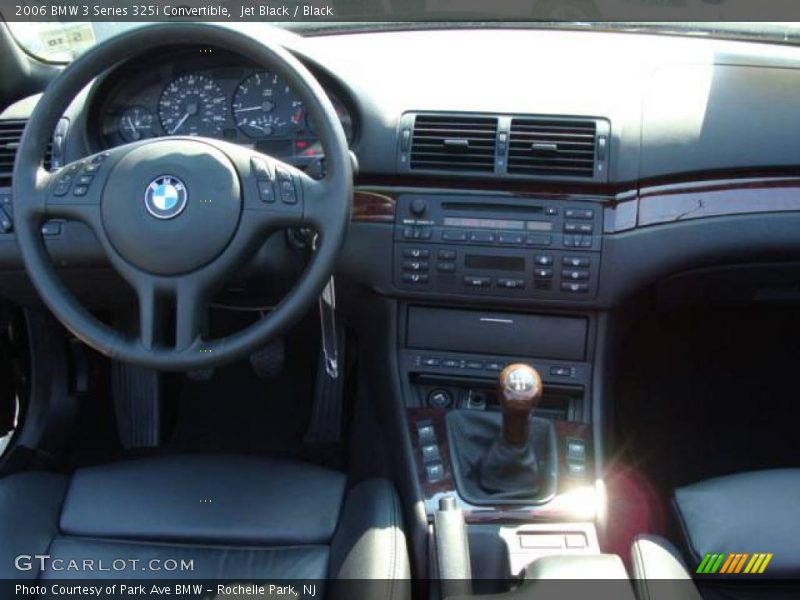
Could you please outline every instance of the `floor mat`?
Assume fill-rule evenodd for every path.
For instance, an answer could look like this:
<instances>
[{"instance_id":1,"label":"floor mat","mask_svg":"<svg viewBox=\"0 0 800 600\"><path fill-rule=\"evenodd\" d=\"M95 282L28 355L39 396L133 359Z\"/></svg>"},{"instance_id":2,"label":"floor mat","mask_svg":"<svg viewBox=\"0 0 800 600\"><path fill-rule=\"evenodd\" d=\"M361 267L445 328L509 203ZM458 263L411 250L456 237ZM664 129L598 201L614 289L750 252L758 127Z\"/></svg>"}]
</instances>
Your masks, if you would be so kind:
<instances>
[{"instance_id":1,"label":"floor mat","mask_svg":"<svg viewBox=\"0 0 800 600\"><path fill-rule=\"evenodd\" d=\"M316 321L310 320L293 331L287 340L285 366L280 374L270 379L258 378L247 360L217 370L211 380L199 382L181 376L177 391L177 417L172 435L168 439L167 450L173 452L237 452L266 454L271 456L296 458L338 466L340 450L336 447L310 448L302 443L308 425L312 405L318 354L318 335Z\"/></svg>"}]
</instances>

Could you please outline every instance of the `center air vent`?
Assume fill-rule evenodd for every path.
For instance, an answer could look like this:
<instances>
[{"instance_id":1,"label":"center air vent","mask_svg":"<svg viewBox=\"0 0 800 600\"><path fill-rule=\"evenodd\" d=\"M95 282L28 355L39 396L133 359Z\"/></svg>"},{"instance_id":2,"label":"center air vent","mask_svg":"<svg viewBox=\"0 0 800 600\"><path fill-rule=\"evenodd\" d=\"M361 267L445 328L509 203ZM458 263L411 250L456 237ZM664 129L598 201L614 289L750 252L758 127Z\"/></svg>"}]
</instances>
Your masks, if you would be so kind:
<instances>
[{"instance_id":1,"label":"center air vent","mask_svg":"<svg viewBox=\"0 0 800 600\"><path fill-rule=\"evenodd\" d=\"M11 183L13 168L17 150L26 122L23 120L2 120L0 123L0 187L9 187Z\"/></svg>"},{"instance_id":2,"label":"center air vent","mask_svg":"<svg viewBox=\"0 0 800 600\"><path fill-rule=\"evenodd\" d=\"M417 115L414 121L411 137L410 166L411 170L475 172L494 172L496 140L498 119L493 117L450 115Z\"/></svg>"},{"instance_id":3,"label":"center air vent","mask_svg":"<svg viewBox=\"0 0 800 600\"><path fill-rule=\"evenodd\" d=\"M556 119L544 118L515 118L511 120L508 162L508 173L518 175L552 177L579 177L592 178L595 173L595 154L597 130L597 122L589 120Z\"/></svg>"}]
</instances>

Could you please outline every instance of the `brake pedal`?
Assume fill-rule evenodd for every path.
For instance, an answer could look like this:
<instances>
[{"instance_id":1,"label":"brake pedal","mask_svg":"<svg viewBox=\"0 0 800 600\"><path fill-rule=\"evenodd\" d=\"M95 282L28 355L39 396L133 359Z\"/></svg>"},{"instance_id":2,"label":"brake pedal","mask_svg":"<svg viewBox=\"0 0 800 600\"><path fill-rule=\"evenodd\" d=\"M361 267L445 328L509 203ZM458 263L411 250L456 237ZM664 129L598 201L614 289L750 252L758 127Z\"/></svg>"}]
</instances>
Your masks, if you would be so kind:
<instances>
[{"instance_id":1,"label":"brake pedal","mask_svg":"<svg viewBox=\"0 0 800 600\"><path fill-rule=\"evenodd\" d=\"M283 369L285 361L285 338L281 337L250 355L249 359L252 367L257 377L264 379L268 379L276 377Z\"/></svg>"}]
</instances>

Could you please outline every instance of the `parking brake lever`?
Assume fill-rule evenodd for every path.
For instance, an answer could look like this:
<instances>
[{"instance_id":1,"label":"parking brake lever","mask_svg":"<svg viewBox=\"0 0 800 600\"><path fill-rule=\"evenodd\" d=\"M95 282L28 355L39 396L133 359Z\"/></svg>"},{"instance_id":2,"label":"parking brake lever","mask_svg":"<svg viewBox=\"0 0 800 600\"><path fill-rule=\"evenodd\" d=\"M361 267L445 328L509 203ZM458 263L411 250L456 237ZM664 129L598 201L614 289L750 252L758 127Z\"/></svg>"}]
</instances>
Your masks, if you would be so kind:
<instances>
[{"instance_id":1,"label":"parking brake lever","mask_svg":"<svg viewBox=\"0 0 800 600\"><path fill-rule=\"evenodd\" d=\"M332 379L338 379L338 365L339 359L338 355L339 341L337 337L336 318L335 312L336 306L334 277L332 275L318 299L321 331L321 343L326 373ZM315 235L312 242L312 250L316 251L319 236Z\"/></svg>"},{"instance_id":2,"label":"parking brake lever","mask_svg":"<svg viewBox=\"0 0 800 600\"><path fill-rule=\"evenodd\" d=\"M335 318L335 288L333 275L331 277L322 292L318 300L320 314L321 336L321 342L326 372L331 379L338 379L338 343Z\"/></svg>"},{"instance_id":3,"label":"parking brake lever","mask_svg":"<svg viewBox=\"0 0 800 600\"><path fill-rule=\"evenodd\" d=\"M444 599L457 596L472 596L472 578L469 546L465 521L463 511L457 507L454 496L445 496L439 499L439 506L434 515L434 530L435 550L440 586L440 596Z\"/></svg>"}]
</instances>

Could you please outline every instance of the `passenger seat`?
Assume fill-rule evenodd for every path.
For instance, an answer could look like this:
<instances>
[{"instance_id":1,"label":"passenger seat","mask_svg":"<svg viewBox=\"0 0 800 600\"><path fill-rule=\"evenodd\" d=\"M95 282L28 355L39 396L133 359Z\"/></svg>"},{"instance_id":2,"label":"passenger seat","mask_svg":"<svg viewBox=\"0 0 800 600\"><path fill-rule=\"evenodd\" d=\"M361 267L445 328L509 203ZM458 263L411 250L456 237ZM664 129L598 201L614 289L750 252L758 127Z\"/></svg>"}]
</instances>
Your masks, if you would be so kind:
<instances>
[{"instance_id":1,"label":"passenger seat","mask_svg":"<svg viewBox=\"0 0 800 600\"><path fill-rule=\"evenodd\" d=\"M632 545L632 566L639 600L692 599L767 600L800 597L800 469L781 469L743 473L711 479L677 489L674 494L673 506L682 532L686 563L676 548L665 539L655 536L639 536ZM745 573L754 554L772 554L763 573ZM707 555L725 555L713 572L697 575L696 571ZM732 554L742 554L739 560L743 566L728 574L723 571ZM697 587L689 582L694 575Z\"/></svg>"}]
</instances>

